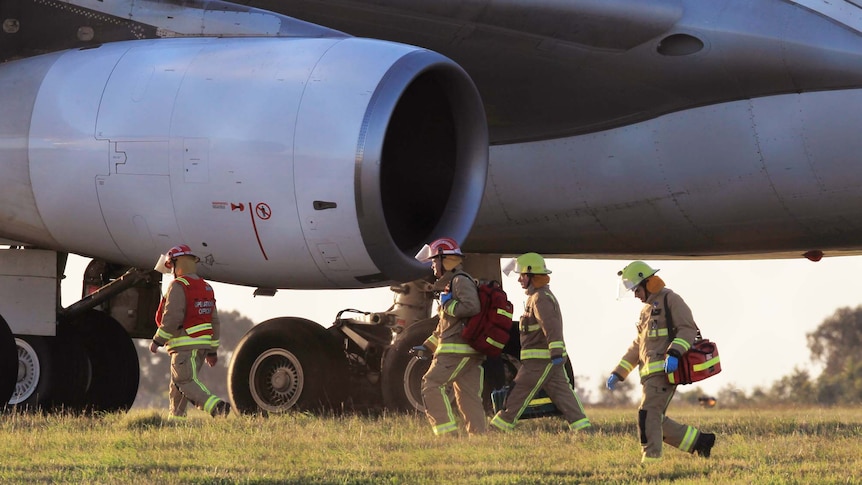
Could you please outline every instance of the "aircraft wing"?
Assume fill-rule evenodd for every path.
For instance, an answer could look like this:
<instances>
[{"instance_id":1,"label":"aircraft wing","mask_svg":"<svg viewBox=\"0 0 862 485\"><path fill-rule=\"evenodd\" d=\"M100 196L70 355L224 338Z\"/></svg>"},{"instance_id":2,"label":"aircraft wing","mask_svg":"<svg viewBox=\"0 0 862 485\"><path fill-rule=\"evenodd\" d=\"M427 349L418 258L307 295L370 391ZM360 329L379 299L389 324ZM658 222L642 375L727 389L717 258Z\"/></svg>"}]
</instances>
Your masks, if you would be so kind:
<instances>
[{"instance_id":1,"label":"aircraft wing","mask_svg":"<svg viewBox=\"0 0 862 485\"><path fill-rule=\"evenodd\" d=\"M410 257L422 243L444 234L463 241L468 251L497 254L535 251L555 255L673 257L763 257L816 251L859 252L862 242L862 175L857 161L862 145L855 128L862 122L861 10L854 2L721 0L441 1L393 0L355 1L51 1L11 0L1 4L0 103L9 115L0 126L4 172L0 188L4 238L136 265L147 265L165 247L184 241L207 255L205 275L222 281L273 287L350 287L413 278L424 270Z\"/></svg>"}]
</instances>

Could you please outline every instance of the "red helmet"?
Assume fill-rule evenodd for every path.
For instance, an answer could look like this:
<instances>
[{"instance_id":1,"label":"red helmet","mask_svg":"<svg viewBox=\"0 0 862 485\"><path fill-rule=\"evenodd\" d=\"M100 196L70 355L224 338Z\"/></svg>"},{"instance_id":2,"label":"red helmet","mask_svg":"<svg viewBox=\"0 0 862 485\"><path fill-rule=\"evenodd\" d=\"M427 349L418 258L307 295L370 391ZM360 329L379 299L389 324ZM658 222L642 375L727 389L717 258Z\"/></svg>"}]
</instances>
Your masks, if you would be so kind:
<instances>
[{"instance_id":1,"label":"red helmet","mask_svg":"<svg viewBox=\"0 0 862 485\"><path fill-rule=\"evenodd\" d=\"M170 248L167 252L161 256L154 269L165 274L170 274L174 265L173 261L180 256L189 256L193 257L197 260L199 260L198 256L192 251L188 245L182 244Z\"/></svg>"},{"instance_id":2,"label":"red helmet","mask_svg":"<svg viewBox=\"0 0 862 485\"><path fill-rule=\"evenodd\" d=\"M422 249L416 254L415 258L421 262L429 262L433 257L449 255L463 256L459 246L453 239L445 237L444 238L440 238L428 244L424 245Z\"/></svg>"},{"instance_id":3,"label":"red helmet","mask_svg":"<svg viewBox=\"0 0 862 485\"><path fill-rule=\"evenodd\" d=\"M188 245L182 244L173 247L167 251L166 256L168 260L172 260L177 258L177 257L186 255L191 256L198 258L192 251Z\"/></svg>"}]
</instances>

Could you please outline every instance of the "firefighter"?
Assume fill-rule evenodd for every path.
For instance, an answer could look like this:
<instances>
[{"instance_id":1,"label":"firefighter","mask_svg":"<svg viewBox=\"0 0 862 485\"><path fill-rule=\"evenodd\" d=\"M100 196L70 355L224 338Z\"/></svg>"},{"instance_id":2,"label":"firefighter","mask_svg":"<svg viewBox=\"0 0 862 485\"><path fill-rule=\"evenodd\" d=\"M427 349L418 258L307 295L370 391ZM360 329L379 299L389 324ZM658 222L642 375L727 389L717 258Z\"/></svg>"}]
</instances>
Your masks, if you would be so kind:
<instances>
[{"instance_id":1,"label":"firefighter","mask_svg":"<svg viewBox=\"0 0 862 485\"><path fill-rule=\"evenodd\" d=\"M505 408L492 417L491 424L504 431L511 431L539 389L544 389L556 407L562 412L570 430L592 431L590 420L586 417L582 403L570 384L564 365L567 356L563 335L562 317L559 304L549 286L551 272L546 266L543 257L536 253L526 253L513 260L505 270L507 275L513 270L520 275L518 280L528 297L519 325L521 350L520 356L521 364L505 402Z\"/></svg>"},{"instance_id":2,"label":"firefighter","mask_svg":"<svg viewBox=\"0 0 862 485\"><path fill-rule=\"evenodd\" d=\"M185 418L187 402L214 416L229 415L230 404L211 393L198 377L204 361L212 368L218 361L217 351L219 346L219 321L213 289L209 284L196 274L196 263L200 260L186 244L173 247L161 257L155 269L165 274L172 273L174 278L160 304L155 316L158 328L150 345L150 351L155 354L160 346L165 346L171 358L171 377L169 394L171 418Z\"/></svg>"},{"instance_id":3,"label":"firefighter","mask_svg":"<svg viewBox=\"0 0 862 485\"><path fill-rule=\"evenodd\" d=\"M617 383L624 380L634 368L638 365L642 389L642 397L638 411L638 425L642 450L642 464L661 460L663 442L687 452L705 457L709 457L716 438L713 433L704 433L693 427L676 422L664 415L677 387L669 383L666 375L674 372L678 368L680 357L692 346L697 334L697 328L690 309L681 297L665 286L663 280L656 275L657 271L642 261L633 261L617 274L621 277L621 290L630 291L644 303L637 326L637 337L632 343L607 381L607 388L612 391ZM666 316L671 312L676 335L669 335Z\"/></svg>"},{"instance_id":4,"label":"firefighter","mask_svg":"<svg viewBox=\"0 0 862 485\"><path fill-rule=\"evenodd\" d=\"M455 431L459 428L449 398L448 387L452 387L457 405L470 435L480 434L486 432L486 421L482 396L484 370L482 366L485 356L475 350L461 338L461 330L469 319L481 310L476 282L462 268L463 255L457 243L451 238L442 238L425 245L416 255L416 259L424 263L430 262L433 273L436 278L435 289L440 291L438 310L439 322L433 333L422 345L413 348L412 352L421 357L427 352L433 352L431 365L422 380L422 395L427 415L435 435L439 436Z\"/></svg>"}]
</instances>

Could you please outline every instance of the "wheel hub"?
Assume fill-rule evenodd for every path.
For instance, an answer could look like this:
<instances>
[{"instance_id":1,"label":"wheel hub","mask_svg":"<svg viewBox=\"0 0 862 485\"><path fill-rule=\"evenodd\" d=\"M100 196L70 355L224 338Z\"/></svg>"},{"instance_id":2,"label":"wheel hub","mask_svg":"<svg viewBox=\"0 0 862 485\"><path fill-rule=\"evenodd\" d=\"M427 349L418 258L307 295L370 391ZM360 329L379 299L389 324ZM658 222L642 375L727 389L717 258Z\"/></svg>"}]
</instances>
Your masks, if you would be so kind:
<instances>
[{"instance_id":1,"label":"wheel hub","mask_svg":"<svg viewBox=\"0 0 862 485\"><path fill-rule=\"evenodd\" d=\"M303 370L298 358L292 353L284 349L270 349L259 356L255 361L250 370L250 389L252 397L260 408L269 412L284 412L295 406L301 395L304 385L304 377Z\"/></svg>"}]
</instances>

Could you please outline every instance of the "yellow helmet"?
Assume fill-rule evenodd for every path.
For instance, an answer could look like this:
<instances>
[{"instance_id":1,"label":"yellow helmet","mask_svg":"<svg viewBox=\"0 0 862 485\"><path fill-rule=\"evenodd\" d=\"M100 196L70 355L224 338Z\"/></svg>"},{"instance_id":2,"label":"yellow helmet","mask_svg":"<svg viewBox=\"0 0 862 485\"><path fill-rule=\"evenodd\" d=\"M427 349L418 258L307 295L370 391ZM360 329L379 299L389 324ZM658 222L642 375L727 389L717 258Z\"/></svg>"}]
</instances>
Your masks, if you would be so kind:
<instances>
[{"instance_id":1,"label":"yellow helmet","mask_svg":"<svg viewBox=\"0 0 862 485\"><path fill-rule=\"evenodd\" d=\"M623 268L618 274L621 277L621 281L627 290L632 290L646 279L658 272L658 269L654 269L642 261L633 261Z\"/></svg>"},{"instance_id":2,"label":"yellow helmet","mask_svg":"<svg viewBox=\"0 0 862 485\"><path fill-rule=\"evenodd\" d=\"M550 270L546 268L544 259L541 255L532 252L530 253L526 253L516 258L514 268L514 273L545 274L551 274Z\"/></svg>"}]
</instances>

